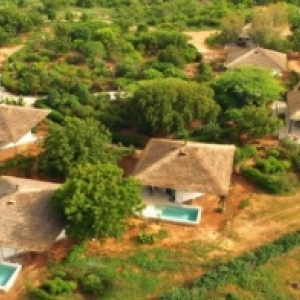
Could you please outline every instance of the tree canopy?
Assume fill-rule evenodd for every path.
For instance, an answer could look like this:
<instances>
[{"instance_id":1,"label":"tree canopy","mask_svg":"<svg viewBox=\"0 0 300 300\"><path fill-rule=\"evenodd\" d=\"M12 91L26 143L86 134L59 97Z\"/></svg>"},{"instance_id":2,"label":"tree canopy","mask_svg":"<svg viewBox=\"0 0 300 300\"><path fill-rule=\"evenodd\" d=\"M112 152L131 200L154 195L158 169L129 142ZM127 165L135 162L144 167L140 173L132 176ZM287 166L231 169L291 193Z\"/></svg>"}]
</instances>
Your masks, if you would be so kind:
<instances>
[{"instance_id":1,"label":"tree canopy","mask_svg":"<svg viewBox=\"0 0 300 300\"><path fill-rule=\"evenodd\" d=\"M152 80L140 84L132 99L129 104L138 126L141 131L153 134L168 134L183 130L188 123L196 120L200 120L204 123L216 118L219 112L219 106L213 101L213 91L208 86L182 80L181 79L168 79Z\"/></svg>"},{"instance_id":2,"label":"tree canopy","mask_svg":"<svg viewBox=\"0 0 300 300\"><path fill-rule=\"evenodd\" d=\"M83 241L90 238L96 237L102 239L113 236L119 236L123 231L125 227L127 219L135 212L142 208L141 201L139 197L140 187L139 183L132 177L124 177L121 169L112 164L106 164L97 163L93 164L86 164L78 165L70 174L67 180L54 194L52 200L55 208L65 221L67 234L71 237L78 241Z\"/></svg>"},{"instance_id":3,"label":"tree canopy","mask_svg":"<svg viewBox=\"0 0 300 300\"><path fill-rule=\"evenodd\" d=\"M117 159L115 151L108 148L111 143L111 136L108 130L104 126L93 119L82 120L75 118L66 118L63 126L52 124L49 127L49 131L43 145L44 153L43 151L39 158L39 168L44 172L61 178L65 178L73 167L81 163L116 162Z\"/></svg>"},{"instance_id":4,"label":"tree canopy","mask_svg":"<svg viewBox=\"0 0 300 300\"><path fill-rule=\"evenodd\" d=\"M226 120L232 124L228 131L231 137L237 141L243 143L254 139L261 138L273 133L282 127L282 121L278 117L272 116L270 110L264 107L247 106L237 109L231 109L226 112Z\"/></svg>"},{"instance_id":5,"label":"tree canopy","mask_svg":"<svg viewBox=\"0 0 300 300\"><path fill-rule=\"evenodd\" d=\"M215 92L215 98L218 103L225 110L231 108L238 108L247 105L264 106L269 102L278 99L280 99L284 89L281 83L273 76L269 70L258 68L244 67L242 68L229 70L217 77L213 85Z\"/></svg>"}]
</instances>

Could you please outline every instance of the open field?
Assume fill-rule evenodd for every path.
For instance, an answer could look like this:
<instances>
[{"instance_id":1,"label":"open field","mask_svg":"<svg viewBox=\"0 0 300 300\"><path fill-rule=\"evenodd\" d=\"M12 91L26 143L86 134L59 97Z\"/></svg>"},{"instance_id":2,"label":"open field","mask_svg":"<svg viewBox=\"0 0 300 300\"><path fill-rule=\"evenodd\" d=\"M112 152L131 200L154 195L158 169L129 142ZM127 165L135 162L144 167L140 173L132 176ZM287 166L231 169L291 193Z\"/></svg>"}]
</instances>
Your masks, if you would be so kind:
<instances>
[{"instance_id":1,"label":"open field","mask_svg":"<svg viewBox=\"0 0 300 300\"><path fill-rule=\"evenodd\" d=\"M300 279L299 275L300 265L300 247L297 248L275 259L270 260L269 262L255 270L242 279L237 284L233 284L222 287L216 291L209 294L210 299L223 299L229 295L231 295L232 299L243 299L247 300L254 299L271 300L275 299L290 300L295 300L300 298Z\"/></svg>"}]
</instances>

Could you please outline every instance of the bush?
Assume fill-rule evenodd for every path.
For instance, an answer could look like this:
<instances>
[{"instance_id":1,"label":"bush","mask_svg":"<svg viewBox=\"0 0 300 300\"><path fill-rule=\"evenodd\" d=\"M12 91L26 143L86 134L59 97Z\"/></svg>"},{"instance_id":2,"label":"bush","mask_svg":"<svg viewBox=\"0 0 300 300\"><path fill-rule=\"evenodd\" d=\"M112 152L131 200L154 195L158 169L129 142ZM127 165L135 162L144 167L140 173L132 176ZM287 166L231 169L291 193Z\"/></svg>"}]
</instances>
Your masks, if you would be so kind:
<instances>
[{"instance_id":1,"label":"bush","mask_svg":"<svg viewBox=\"0 0 300 300\"><path fill-rule=\"evenodd\" d=\"M276 157L274 158L279 158L281 154L281 152L277 149L267 149L265 152L268 157L271 156Z\"/></svg>"},{"instance_id":2,"label":"bush","mask_svg":"<svg viewBox=\"0 0 300 300\"><path fill-rule=\"evenodd\" d=\"M75 282L67 281L64 280L59 277L56 277L53 279L45 281L41 287L41 289L45 291L51 295L55 295L70 294L77 286L77 284Z\"/></svg>"},{"instance_id":3,"label":"bush","mask_svg":"<svg viewBox=\"0 0 300 300\"><path fill-rule=\"evenodd\" d=\"M207 124L205 124L203 125L195 130L194 129L193 136L195 136L198 141L205 142L220 142L221 139L223 134L223 130L218 123L215 123L211 122Z\"/></svg>"},{"instance_id":4,"label":"bush","mask_svg":"<svg viewBox=\"0 0 300 300\"><path fill-rule=\"evenodd\" d=\"M149 233L143 232L139 234L137 238L137 241L142 244L154 244L156 241L156 234L152 233Z\"/></svg>"},{"instance_id":5,"label":"bush","mask_svg":"<svg viewBox=\"0 0 300 300\"><path fill-rule=\"evenodd\" d=\"M31 155L27 155L17 154L16 156L0 164L0 171L4 171L16 168L17 169L24 173L24 176L28 177L31 175L36 159L35 157Z\"/></svg>"},{"instance_id":6,"label":"bush","mask_svg":"<svg viewBox=\"0 0 300 300\"><path fill-rule=\"evenodd\" d=\"M141 141L140 137L133 135L127 135L120 133L112 133L112 142L116 144L120 143L125 146L130 147L128 146L133 146L139 148L143 146L143 142Z\"/></svg>"},{"instance_id":7,"label":"bush","mask_svg":"<svg viewBox=\"0 0 300 300\"><path fill-rule=\"evenodd\" d=\"M242 167L241 171L243 175L249 179L255 184L267 191L274 194L282 194L289 193L294 191L298 184L298 179L292 174L285 174L287 173L279 174L264 174L259 170L255 168L249 167Z\"/></svg>"},{"instance_id":8,"label":"bush","mask_svg":"<svg viewBox=\"0 0 300 300\"><path fill-rule=\"evenodd\" d=\"M246 147L237 148L235 154L235 160L234 158L235 164L237 164L247 159L252 158L256 158L258 155L257 149L255 147L251 146L244 146Z\"/></svg>"},{"instance_id":9,"label":"bush","mask_svg":"<svg viewBox=\"0 0 300 300\"><path fill-rule=\"evenodd\" d=\"M286 161L281 161L272 156L270 156L266 159L262 159L257 162L255 166L257 168L262 172L265 174L281 174L285 172L289 169L291 165L290 162Z\"/></svg>"},{"instance_id":10,"label":"bush","mask_svg":"<svg viewBox=\"0 0 300 300\"><path fill-rule=\"evenodd\" d=\"M97 293L98 297L99 295L103 295L106 291L110 289L111 285L111 281L109 279L105 278L103 278L97 274L89 274L81 278L81 286L83 291L87 293Z\"/></svg>"},{"instance_id":11,"label":"bush","mask_svg":"<svg viewBox=\"0 0 300 300\"><path fill-rule=\"evenodd\" d=\"M251 205L250 200L251 199L243 199L240 203L238 208L241 210L246 208L250 206Z\"/></svg>"}]
</instances>

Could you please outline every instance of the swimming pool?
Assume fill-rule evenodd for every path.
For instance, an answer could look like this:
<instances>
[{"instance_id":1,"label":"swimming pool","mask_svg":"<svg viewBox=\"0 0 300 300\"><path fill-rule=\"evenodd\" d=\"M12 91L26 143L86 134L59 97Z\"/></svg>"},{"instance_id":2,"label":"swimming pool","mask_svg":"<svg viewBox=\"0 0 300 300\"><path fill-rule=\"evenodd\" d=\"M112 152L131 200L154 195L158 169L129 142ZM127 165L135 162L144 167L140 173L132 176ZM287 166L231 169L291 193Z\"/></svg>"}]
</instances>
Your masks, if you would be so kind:
<instances>
[{"instance_id":1,"label":"swimming pool","mask_svg":"<svg viewBox=\"0 0 300 300\"><path fill-rule=\"evenodd\" d=\"M0 291L2 291L6 292L11 288L15 281L22 267L21 265L17 264L10 263L6 262L1 262L0 265Z\"/></svg>"},{"instance_id":2,"label":"swimming pool","mask_svg":"<svg viewBox=\"0 0 300 300\"><path fill-rule=\"evenodd\" d=\"M141 211L141 216L145 218L150 218L162 220L172 222L185 224L190 225L195 225L200 222L201 214L201 207L196 206L180 205L172 204L150 203L152 204L147 204L145 209Z\"/></svg>"}]
</instances>

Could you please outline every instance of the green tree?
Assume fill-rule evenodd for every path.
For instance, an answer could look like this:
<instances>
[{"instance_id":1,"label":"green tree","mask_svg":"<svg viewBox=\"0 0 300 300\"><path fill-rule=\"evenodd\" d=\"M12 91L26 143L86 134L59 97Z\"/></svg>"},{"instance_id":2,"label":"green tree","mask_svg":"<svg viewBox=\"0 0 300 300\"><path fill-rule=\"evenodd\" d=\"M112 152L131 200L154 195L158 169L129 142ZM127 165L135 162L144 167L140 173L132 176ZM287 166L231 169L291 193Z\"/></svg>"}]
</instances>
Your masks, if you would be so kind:
<instances>
[{"instance_id":1,"label":"green tree","mask_svg":"<svg viewBox=\"0 0 300 300\"><path fill-rule=\"evenodd\" d=\"M189 122L196 120L200 120L205 123L216 118L219 112L219 106L213 101L213 91L205 85L201 85L194 82L189 82L178 79L170 78L168 79L158 79L145 82L140 84L132 99L129 103L130 108L140 130L152 134L167 134L182 131Z\"/></svg>"},{"instance_id":2,"label":"green tree","mask_svg":"<svg viewBox=\"0 0 300 300\"><path fill-rule=\"evenodd\" d=\"M117 157L116 152L110 149L111 140L111 136L108 130L103 125L92 119L82 120L75 118L66 118L63 126L55 124L50 124L48 136L44 140L43 148L44 150L38 159L38 163L40 170L48 174L62 178L66 178L72 168L78 164L90 162L90 163L105 162L117 162Z\"/></svg>"},{"instance_id":3,"label":"green tree","mask_svg":"<svg viewBox=\"0 0 300 300\"><path fill-rule=\"evenodd\" d=\"M235 12L226 16L223 20L221 24L221 33L219 37L220 38L222 43L226 44L227 43L232 43L236 41L239 35L244 24L244 17Z\"/></svg>"},{"instance_id":4,"label":"green tree","mask_svg":"<svg viewBox=\"0 0 300 300\"><path fill-rule=\"evenodd\" d=\"M270 110L264 107L246 106L244 108L236 109L231 109L227 111L225 115L227 122L231 124L229 131L230 136L239 142L243 142L250 141L254 139L261 138L273 133L282 127L282 122L278 117L272 116Z\"/></svg>"},{"instance_id":5,"label":"green tree","mask_svg":"<svg viewBox=\"0 0 300 300\"><path fill-rule=\"evenodd\" d=\"M61 214L65 221L67 234L71 237L78 241L83 241L95 237L102 239L109 237L119 236L125 230L127 219L142 208L141 201L139 197L140 187L139 183L132 177L124 177L123 172L120 168L112 164L104 164L98 163L92 164L88 164L79 165L73 169L68 179L54 194L52 199L55 209Z\"/></svg>"},{"instance_id":6,"label":"green tree","mask_svg":"<svg viewBox=\"0 0 300 300\"><path fill-rule=\"evenodd\" d=\"M215 92L215 98L224 110L231 108L242 107L246 105L264 106L269 102L273 100L280 99L284 89L281 83L272 75L270 71L266 69L245 67L243 68L228 70L216 79L213 85Z\"/></svg>"}]
</instances>

